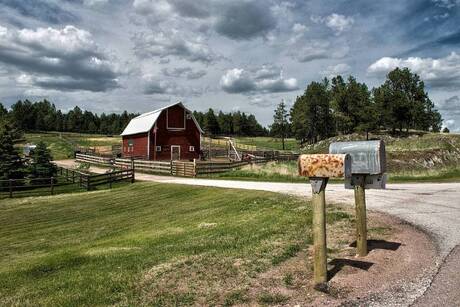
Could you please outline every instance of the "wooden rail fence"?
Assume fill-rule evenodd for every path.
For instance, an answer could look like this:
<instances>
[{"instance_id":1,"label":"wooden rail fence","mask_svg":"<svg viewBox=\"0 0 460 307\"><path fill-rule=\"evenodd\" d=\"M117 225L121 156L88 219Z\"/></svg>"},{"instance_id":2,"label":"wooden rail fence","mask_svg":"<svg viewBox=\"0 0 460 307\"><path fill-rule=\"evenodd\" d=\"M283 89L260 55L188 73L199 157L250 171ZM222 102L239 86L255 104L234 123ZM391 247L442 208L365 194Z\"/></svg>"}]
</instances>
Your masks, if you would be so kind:
<instances>
[{"instance_id":1,"label":"wooden rail fence","mask_svg":"<svg viewBox=\"0 0 460 307\"><path fill-rule=\"evenodd\" d=\"M195 177L199 175L225 172L242 167L246 165L265 163L273 160L273 156L263 157L251 157L251 159L240 161L227 162L205 161L198 161L196 160L192 162L186 161L153 161L133 159L124 159L118 158L113 160L101 157L77 154L77 162L82 162L121 168L122 169L129 168L133 168L137 171L151 173L155 173L167 175L190 177Z\"/></svg>"}]
</instances>

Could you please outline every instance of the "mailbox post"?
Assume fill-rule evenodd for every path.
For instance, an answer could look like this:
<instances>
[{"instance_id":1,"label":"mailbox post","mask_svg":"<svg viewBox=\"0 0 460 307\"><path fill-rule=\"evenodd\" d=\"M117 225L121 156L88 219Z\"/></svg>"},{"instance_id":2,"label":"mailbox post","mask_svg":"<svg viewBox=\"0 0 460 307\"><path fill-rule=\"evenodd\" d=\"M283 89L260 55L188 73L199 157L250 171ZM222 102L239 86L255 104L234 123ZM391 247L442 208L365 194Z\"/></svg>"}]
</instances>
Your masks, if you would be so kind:
<instances>
[{"instance_id":1,"label":"mailbox post","mask_svg":"<svg viewBox=\"0 0 460 307\"><path fill-rule=\"evenodd\" d=\"M309 177L312 189L313 225L314 257L314 280L315 288L320 289L324 288L327 281L327 254L326 231L326 227L325 188L330 177L337 178L346 177L351 174L351 160L349 155L341 154L320 154L316 155L301 155L298 161L299 175Z\"/></svg>"},{"instance_id":2,"label":"mailbox post","mask_svg":"<svg viewBox=\"0 0 460 307\"><path fill-rule=\"evenodd\" d=\"M386 170L385 145L380 139L376 141L337 142L331 144L328 151L333 154L349 154L352 159L351 171L352 176L345 180L345 188L350 189L354 189L355 200L356 218L357 248L358 255L362 257L368 255L367 242L367 220L366 211L365 188L384 189L386 178L384 174Z\"/></svg>"}]
</instances>

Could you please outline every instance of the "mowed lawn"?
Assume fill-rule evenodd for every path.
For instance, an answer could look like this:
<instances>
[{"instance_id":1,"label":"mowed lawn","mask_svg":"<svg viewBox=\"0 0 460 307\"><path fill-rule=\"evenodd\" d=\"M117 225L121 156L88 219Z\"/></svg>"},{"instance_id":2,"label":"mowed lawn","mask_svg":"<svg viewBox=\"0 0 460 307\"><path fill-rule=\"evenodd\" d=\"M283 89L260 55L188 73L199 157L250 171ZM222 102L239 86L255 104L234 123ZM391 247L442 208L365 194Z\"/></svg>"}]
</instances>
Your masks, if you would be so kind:
<instances>
[{"instance_id":1,"label":"mowed lawn","mask_svg":"<svg viewBox=\"0 0 460 307\"><path fill-rule=\"evenodd\" d=\"M136 183L112 190L0 201L0 305L34 306L41 305L55 306L96 305L155 305L159 306L201 304L230 305L259 299L247 297L251 283L261 273L279 265L311 244L311 205L303 200L273 193L150 183ZM328 222L333 223L343 220L350 221L350 215L333 206L328 206ZM310 275L311 267L304 267L305 271ZM263 300L269 294L263 293Z\"/></svg>"}]
</instances>

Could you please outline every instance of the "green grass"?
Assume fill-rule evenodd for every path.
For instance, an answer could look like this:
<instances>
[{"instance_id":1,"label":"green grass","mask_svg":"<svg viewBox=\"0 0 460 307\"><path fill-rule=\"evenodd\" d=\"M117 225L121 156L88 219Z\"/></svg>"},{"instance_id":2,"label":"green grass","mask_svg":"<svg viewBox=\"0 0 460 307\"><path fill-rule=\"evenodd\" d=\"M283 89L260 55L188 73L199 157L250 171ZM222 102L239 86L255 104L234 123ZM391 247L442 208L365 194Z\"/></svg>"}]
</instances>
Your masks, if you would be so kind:
<instances>
[{"instance_id":1,"label":"green grass","mask_svg":"<svg viewBox=\"0 0 460 307\"><path fill-rule=\"evenodd\" d=\"M221 305L247 301L245 290L258 275L295 254L299 248L304 249L311 243L311 207L303 200L267 192L236 190L150 183L138 183L111 190L33 198L2 200L0 206L0 305L32 306L43 305L51 306L140 305L166 306L177 305ZM338 220L348 218L332 206L328 206L328 221L331 225ZM260 298L265 303L280 301L280 298Z\"/></svg>"},{"instance_id":2,"label":"green grass","mask_svg":"<svg viewBox=\"0 0 460 307\"><path fill-rule=\"evenodd\" d=\"M118 136L108 137L103 135L91 134L86 134L63 132L64 133L54 132L41 132L39 133L25 133L24 137L25 139L25 143L31 143L36 144L41 141L45 143L51 151L54 159L57 160L72 158L74 151L74 146L77 145L87 147L102 146L121 145L121 138Z\"/></svg>"},{"instance_id":3,"label":"green grass","mask_svg":"<svg viewBox=\"0 0 460 307\"><path fill-rule=\"evenodd\" d=\"M281 139L277 138L267 137L235 137L236 143L238 144L251 145L261 149L282 150L282 144ZM293 138L289 138L285 140L285 150L294 151L298 151L300 147L297 141Z\"/></svg>"}]
</instances>

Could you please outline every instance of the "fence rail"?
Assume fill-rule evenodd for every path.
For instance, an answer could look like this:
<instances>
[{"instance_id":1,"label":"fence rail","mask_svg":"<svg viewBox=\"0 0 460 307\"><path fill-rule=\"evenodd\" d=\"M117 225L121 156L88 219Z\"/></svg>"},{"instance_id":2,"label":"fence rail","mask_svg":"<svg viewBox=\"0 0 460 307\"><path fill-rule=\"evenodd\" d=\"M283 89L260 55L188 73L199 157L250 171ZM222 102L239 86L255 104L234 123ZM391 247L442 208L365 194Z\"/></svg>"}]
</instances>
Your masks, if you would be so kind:
<instances>
[{"instance_id":1,"label":"fence rail","mask_svg":"<svg viewBox=\"0 0 460 307\"><path fill-rule=\"evenodd\" d=\"M251 155L247 155L247 160L239 161L220 162L214 161L196 161L191 162L185 161L154 161L135 159L127 159L117 158L113 160L103 157L77 154L77 162L83 162L101 165L114 166L122 169L133 168L138 171L177 176L194 177L198 175L205 174L220 173L225 172L242 167L249 164L256 164L265 163L274 160L293 160L297 159L298 155L292 154L280 154L276 152L252 152ZM79 176L71 174L73 176Z\"/></svg>"},{"instance_id":2,"label":"fence rail","mask_svg":"<svg viewBox=\"0 0 460 307\"><path fill-rule=\"evenodd\" d=\"M92 163L104 165L111 165L112 161L112 159L105 157L95 155L83 154L77 153L76 156L76 160L77 162Z\"/></svg>"},{"instance_id":3,"label":"fence rail","mask_svg":"<svg viewBox=\"0 0 460 307\"><path fill-rule=\"evenodd\" d=\"M106 184L111 188L113 183L128 180L134 183L135 177L135 173L133 169L126 169L108 172L103 174L89 174L65 168L59 167L56 177L42 178L11 179L7 180L0 180L0 196L11 198L16 195L26 196L39 195L53 195L63 190L55 191L61 187L74 185L75 187L71 190L82 188L88 191L93 189L94 187Z\"/></svg>"}]
</instances>

